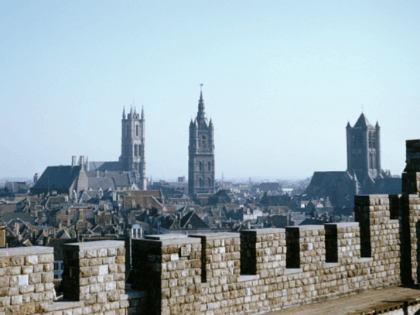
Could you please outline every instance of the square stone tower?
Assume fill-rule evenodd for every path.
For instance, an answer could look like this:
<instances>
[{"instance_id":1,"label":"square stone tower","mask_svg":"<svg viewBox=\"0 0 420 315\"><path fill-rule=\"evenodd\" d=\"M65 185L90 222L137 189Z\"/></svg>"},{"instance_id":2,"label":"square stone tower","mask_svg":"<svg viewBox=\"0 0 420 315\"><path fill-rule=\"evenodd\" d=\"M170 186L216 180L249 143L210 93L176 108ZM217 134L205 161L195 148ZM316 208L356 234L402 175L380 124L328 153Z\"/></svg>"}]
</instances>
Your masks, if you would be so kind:
<instances>
[{"instance_id":1,"label":"square stone tower","mask_svg":"<svg viewBox=\"0 0 420 315\"><path fill-rule=\"evenodd\" d=\"M142 190L147 190L147 183L145 169L146 169L145 154L145 126L144 111L142 108L141 116L137 113L135 108L131 108L130 112L126 116L124 107L122 118L122 140L121 155L119 159L122 170L130 172L135 172L139 174L140 180L139 188Z\"/></svg>"},{"instance_id":2,"label":"square stone tower","mask_svg":"<svg viewBox=\"0 0 420 315\"><path fill-rule=\"evenodd\" d=\"M202 93L200 90L200 97L198 107L198 113L195 121L191 120L189 130L189 172L188 191L190 195L197 193L214 193L215 168L214 141L214 130L212 120L208 123L205 113L205 108Z\"/></svg>"},{"instance_id":3,"label":"square stone tower","mask_svg":"<svg viewBox=\"0 0 420 315\"><path fill-rule=\"evenodd\" d=\"M382 177L380 145L380 128L378 122L374 128L369 122L363 113L362 113L353 128L348 122L346 129L347 137L347 170L352 175L356 174L359 181L362 182L369 177L373 179L378 177Z\"/></svg>"}]
</instances>

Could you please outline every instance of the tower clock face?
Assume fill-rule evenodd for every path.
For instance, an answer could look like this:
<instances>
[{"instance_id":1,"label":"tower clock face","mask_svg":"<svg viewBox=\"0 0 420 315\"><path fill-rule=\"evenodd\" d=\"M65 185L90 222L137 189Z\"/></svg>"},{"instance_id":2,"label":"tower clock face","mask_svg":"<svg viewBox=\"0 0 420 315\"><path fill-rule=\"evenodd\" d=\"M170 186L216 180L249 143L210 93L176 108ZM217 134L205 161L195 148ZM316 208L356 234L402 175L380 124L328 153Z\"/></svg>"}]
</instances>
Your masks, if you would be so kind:
<instances>
[{"instance_id":1,"label":"tower clock face","mask_svg":"<svg viewBox=\"0 0 420 315\"><path fill-rule=\"evenodd\" d=\"M207 143L206 144L206 139L204 136L201 141L201 145L202 149L206 149Z\"/></svg>"}]
</instances>

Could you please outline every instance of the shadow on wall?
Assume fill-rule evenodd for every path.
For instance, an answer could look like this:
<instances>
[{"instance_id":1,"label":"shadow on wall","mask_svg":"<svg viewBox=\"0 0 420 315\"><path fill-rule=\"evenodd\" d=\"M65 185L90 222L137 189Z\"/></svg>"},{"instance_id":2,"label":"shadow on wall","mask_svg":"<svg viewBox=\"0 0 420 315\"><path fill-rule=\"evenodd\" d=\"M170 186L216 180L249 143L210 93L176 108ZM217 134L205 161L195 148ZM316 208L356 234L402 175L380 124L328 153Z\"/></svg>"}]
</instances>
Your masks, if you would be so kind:
<instances>
[{"instance_id":1,"label":"shadow on wall","mask_svg":"<svg viewBox=\"0 0 420 315\"><path fill-rule=\"evenodd\" d=\"M419 265L420 251L418 250L416 250L416 255L417 269L416 267L417 275L416 283L419 283L420 281L420 263ZM416 248L419 249L420 249L420 222L419 220L416 224ZM412 259L411 254L410 256L410 259ZM401 265L403 265L402 262ZM409 252L411 253L411 251Z\"/></svg>"}]
</instances>

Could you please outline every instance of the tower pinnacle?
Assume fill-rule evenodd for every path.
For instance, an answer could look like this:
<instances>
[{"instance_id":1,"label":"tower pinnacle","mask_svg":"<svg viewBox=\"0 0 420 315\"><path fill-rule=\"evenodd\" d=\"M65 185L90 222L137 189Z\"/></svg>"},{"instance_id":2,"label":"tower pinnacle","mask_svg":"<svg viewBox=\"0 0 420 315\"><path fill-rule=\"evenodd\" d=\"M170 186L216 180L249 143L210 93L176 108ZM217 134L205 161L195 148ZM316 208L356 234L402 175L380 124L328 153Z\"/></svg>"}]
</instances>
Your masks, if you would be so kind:
<instances>
[{"instance_id":1,"label":"tower pinnacle","mask_svg":"<svg viewBox=\"0 0 420 315\"><path fill-rule=\"evenodd\" d=\"M200 126L203 123L207 123L207 121L205 115L205 107L202 92L202 88L203 84L200 84L200 97L198 107L197 121Z\"/></svg>"}]
</instances>

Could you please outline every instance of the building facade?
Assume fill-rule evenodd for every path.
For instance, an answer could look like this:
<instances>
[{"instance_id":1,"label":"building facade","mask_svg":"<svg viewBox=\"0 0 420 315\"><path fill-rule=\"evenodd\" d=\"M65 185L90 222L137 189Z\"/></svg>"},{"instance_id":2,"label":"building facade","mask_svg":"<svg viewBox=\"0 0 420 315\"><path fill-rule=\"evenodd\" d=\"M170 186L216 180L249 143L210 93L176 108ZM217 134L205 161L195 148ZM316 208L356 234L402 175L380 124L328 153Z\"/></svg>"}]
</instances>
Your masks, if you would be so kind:
<instances>
[{"instance_id":1,"label":"building facade","mask_svg":"<svg viewBox=\"0 0 420 315\"><path fill-rule=\"evenodd\" d=\"M381 161L380 138L380 128L378 122L374 128L369 122L363 113L362 113L353 128L348 122L346 129L347 137L347 169L350 174L356 174L357 178L363 182L368 177L374 179L382 176Z\"/></svg>"},{"instance_id":2,"label":"building facade","mask_svg":"<svg viewBox=\"0 0 420 315\"><path fill-rule=\"evenodd\" d=\"M208 123L205 113L205 107L201 90L198 108L198 112L195 121L191 120L189 130L189 164L188 168L189 172L188 191L190 195L194 195L196 193L214 193L215 167L215 163L214 130L212 120Z\"/></svg>"},{"instance_id":3,"label":"building facade","mask_svg":"<svg viewBox=\"0 0 420 315\"><path fill-rule=\"evenodd\" d=\"M121 155L119 160L122 171L133 172L139 174L139 189L143 190L147 189L145 153L145 126L144 111L142 108L141 116L137 113L135 109L131 108L130 112L126 116L124 107L122 118L122 132Z\"/></svg>"}]
</instances>

